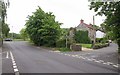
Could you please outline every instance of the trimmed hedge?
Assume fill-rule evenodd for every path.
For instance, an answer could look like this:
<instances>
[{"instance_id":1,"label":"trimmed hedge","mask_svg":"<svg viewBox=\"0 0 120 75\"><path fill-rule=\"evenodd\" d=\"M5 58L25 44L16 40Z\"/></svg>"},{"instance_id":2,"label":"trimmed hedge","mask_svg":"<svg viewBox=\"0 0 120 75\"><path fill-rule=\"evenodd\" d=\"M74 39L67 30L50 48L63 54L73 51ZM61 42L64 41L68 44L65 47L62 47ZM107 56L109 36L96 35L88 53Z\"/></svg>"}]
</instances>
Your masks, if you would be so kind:
<instances>
[{"instance_id":1,"label":"trimmed hedge","mask_svg":"<svg viewBox=\"0 0 120 75\"><path fill-rule=\"evenodd\" d=\"M78 30L80 31L76 31L75 34L74 38L76 42L76 43L80 43L89 44L91 43L91 41L88 35L88 31L84 31Z\"/></svg>"},{"instance_id":2,"label":"trimmed hedge","mask_svg":"<svg viewBox=\"0 0 120 75\"><path fill-rule=\"evenodd\" d=\"M97 49L109 46L109 43L104 43L106 44L95 44L95 47L94 45L93 49Z\"/></svg>"}]
</instances>

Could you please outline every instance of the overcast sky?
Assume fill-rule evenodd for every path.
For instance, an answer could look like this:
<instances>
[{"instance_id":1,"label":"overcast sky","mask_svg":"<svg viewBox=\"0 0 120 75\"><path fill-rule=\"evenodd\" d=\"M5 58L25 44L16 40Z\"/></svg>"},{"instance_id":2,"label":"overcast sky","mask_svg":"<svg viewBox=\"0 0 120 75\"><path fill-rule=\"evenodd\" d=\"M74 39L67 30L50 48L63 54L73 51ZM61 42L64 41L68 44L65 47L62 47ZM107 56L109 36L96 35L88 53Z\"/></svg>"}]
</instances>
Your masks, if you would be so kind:
<instances>
[{"instance_id":1,"label":"overcast sky","mask_svg":"<svg viewBox=\"0 0 120 75\"><path fill-rule=\"evenodd\" d=\"M83 19L85 23L90 24L88 23L93 23L92 19L93 17L93 15L95 15L94 11L90 10L89 9L89 5L88 7L89 3L88 0L10 0L10 6L7 11L7 18L8 16L7 23L8 23L11 30L10 32L20 33L18 32L23 28L25 24L25 20L27 20L27 18L25 18L29 15L32 15L32 12L36 12L35 11L38 7L39 6L46 12L54 12L52 13L56 16L56 20L64 24L60 27L65 28L76 27L80 22L81 19ZM96 16L95 19L95 24L99 26L102 22L103 22L104 18L100 16Z\"/></svg>"}]
</instances>

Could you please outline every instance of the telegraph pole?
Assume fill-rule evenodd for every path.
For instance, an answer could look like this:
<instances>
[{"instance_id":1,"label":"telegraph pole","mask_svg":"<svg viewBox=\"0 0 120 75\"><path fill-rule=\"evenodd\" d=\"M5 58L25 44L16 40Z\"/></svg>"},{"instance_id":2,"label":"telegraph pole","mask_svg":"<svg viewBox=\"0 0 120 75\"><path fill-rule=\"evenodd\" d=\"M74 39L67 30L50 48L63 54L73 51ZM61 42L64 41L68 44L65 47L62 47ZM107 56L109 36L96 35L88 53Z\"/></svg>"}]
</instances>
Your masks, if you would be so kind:
<instances>
[{"instance_id":1,"label":"telegraph pole","mask_svg":"<svg viewBox=\"0 0 120 75\"><path fill-rule=\"evenodd\" d=\"M92 47L94 47L96 42L96 30L93 26L94 33L92 45ZM95 17L93 15L93 25L95 25Z\"/></svg>"}]
</instances>

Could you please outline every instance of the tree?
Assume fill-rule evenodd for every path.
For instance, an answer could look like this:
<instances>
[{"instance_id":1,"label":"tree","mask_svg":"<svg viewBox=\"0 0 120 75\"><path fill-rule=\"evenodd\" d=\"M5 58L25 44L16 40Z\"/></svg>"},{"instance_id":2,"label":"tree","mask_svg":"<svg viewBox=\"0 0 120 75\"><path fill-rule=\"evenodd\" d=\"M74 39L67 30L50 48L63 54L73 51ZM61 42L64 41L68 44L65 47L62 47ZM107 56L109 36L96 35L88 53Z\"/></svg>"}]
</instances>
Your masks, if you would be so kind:
<instances>
[{"instance_id":1,"label":"tree","mask_svg":"<svg viewBox=\"0 0 120 75\"><path fill-rule=\"evenodd\" d=\"M6 11L7 13L7 6L9 6L9 0L8 1L6 4L4 1L0 1L0 34L2 34L4 34L6 37L9 31L9 28L7 24L5 24L5 16L7 19L6 15L7 17ZM0 36L1 37L3 36L0 35ZM5 31L5 29L6 29L6 30Z\"/></svg>"},{"instance_id":2,"label":"tree","mask_svg":"<svg viewBox=\"0 0 120 75\"><path fill-rule=\"evenodd\" d=\"M8 37L8 32L9 34L10 28L8 26L8 24L4 24L2 28L2 31L3 37Z\"/></svg>"},{"instance_id":3,"label":"tree","mask_svg":"<svg viewBox=\"0 0 120 75\"><path fill-rule=\"evenodd\" d=\"M26 41L24 40L28 39L28 34L26 33L26 29L24 28L22 28L20 32L20 34L23 40Z\"/></svg>"},{"instance_id":4,"label":"tree","mask_svg":"<svg viewBox=\"0 0 120 75\"><path fill-rule=\"evenodd\" d=\"M114 40L116 40L119 48L118 49L119 53L120 51L120 1L116 2L91 2L90 9L91 11L93 8L96 13L97 11L97 15L102 15L100 16L105 15L106 17L106 19L104 23L106 24L105 29L109 29L107 28L111 29L107 31L113 31L113 34L116 34L114 36Z\"/></svg>"},{"instance_id":5,"label":"tree","mask_svg":"<svg viewBox=\"0 0 120 75\"><path fill-rule=\"evenodd\" d=\"M8 38L18 39L22 39L20 34L14 33L9 33L8 36Z\"/></svg>"},{"instance_id":6,"label":"tree","mask_svg":"<svg viewBox=\"0 0 120 75\"><path fill-rule=\"evenodd\" d=\"M61 32L60 27L61 23L60 23L57 21L55 21L55 15L54 17L53 13L49 12L49 13L44 12L40 7L35 11L37 12L34 12L32 16L28 16L28 19L26 23L26 30L30 38L30 40L32 40L34 44L39 45L51 46L55 46L56 42L59 38L61 33L60 30Z\"/></svg>"}]
</instances>

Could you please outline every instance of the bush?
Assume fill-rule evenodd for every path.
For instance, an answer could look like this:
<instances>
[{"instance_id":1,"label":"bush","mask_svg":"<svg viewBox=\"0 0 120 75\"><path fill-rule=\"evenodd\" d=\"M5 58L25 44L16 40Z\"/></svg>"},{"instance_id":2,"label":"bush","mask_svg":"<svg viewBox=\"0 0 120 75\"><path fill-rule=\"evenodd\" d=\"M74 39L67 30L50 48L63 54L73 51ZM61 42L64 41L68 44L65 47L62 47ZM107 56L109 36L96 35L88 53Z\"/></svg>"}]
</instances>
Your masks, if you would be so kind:
<instances>
[{"instance_id":1,"label":"bush","mask_svg":"<svg viewBox=\"0 0 120 75\"><path fill-rule=\"evenodd\" d=\"M66 47L66 39L61 39L56 42L56 47L60 48L61 47ZM70 40L67 40L67 48L70 48L71 43Z\"/></svg>"},{"instance_id":2,"label":"bush","mask_svg":"<svg viewBox=\"0 0 120 75\"><path fill-rule=\"evenodd\" d=\"M79 31L81 30L77 31L76 30L74 38L77 44L78 43L83 43L87 44L91 43L91 41L88 35L88 31Z\"/></svg>"},{"instance_id":3,"label":"bush","mask_svg":"<svg viewBox=\"0 0 120 75\"><path fill-rule=\"evenodd\" d=\"M99 43L101 44L95 44L95 47L94 45L93 49L97 49L109 46L109 43L103 43L105 44Z\"/></svg>"},{"instance_id":4,"label":"bush","mask_svg":"<svg viewBox=\"0 0 120 75\"><path fill-rule=\"evenodd\" d=\"M56 47L65 47L66 45L66 40L65 39L61 39L56 42Z\"/></svg>"},{"instance_id":5,"label":"bush","mask_svg":"<svg viewBox=\"0 0 120 75\"><path fill-rule=\"evenodd\" d=\"M26 30L25 30L27 33L31 41L33 41L34 44L40 46L42 46L55 47L56 43L56 41L60 38L61 30L60 25L63 23L59 23L59 22L55 20L55 15L53 13L49 12L48 14L48 12L44 12L40 7L34 12L33 11L33 15L29 16L28 15L28 20L26 22L25 27L26 25Z\"/></svg>"}]
</instances>

